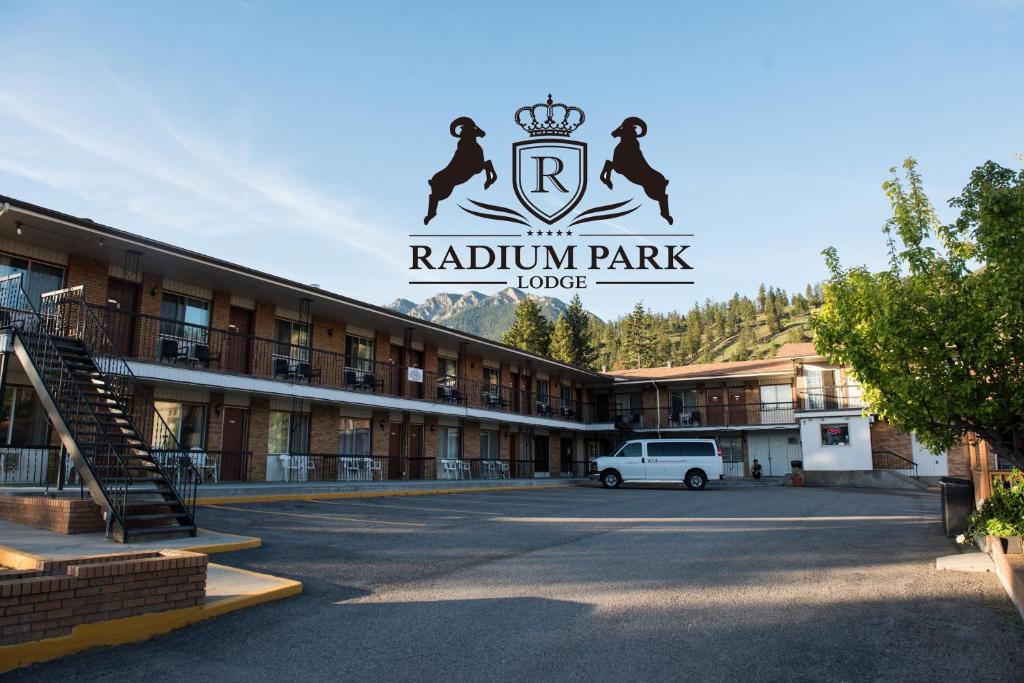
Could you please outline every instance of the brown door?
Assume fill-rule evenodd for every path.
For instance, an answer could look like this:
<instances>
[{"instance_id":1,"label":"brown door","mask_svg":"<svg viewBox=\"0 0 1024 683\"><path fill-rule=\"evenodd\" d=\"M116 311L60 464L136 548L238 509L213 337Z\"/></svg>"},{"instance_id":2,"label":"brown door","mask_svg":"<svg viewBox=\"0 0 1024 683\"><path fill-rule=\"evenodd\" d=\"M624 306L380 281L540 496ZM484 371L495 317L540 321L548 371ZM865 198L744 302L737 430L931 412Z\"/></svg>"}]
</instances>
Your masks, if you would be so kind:
<instances>
[{"instance_id":1,"label":"brown door","mask_svg":"<svg viewBox=\"0 0 1024 683\"><path fill-rule=\"evenodd\" d=\"M135 283L114 279L109 279L107 288L108 296L105 324L109 335L117 351L123 356L132 357L136 356L134 347L135 335L134 329L135 321L135 314L138 310L138 298L139 286Z\"/></svg>"},{"instance_id":2,"label":"brown door","mask_svg":"<svg viewBox=\"0 0 1024 683\"><path fill-rule=\"evenodd\" d=\"M423 475L423 426L419 424L409 424L409 479L420 479Z\"/></svg>"},{"instance_id":3,"label":"brown door","mask_svg":"<svg viewBox=\"0 0 1024 683\"><path fill-rule=\"evenodd\" d=\"M223 351L223 367L229 371L241 373L250 373L252 321L252 311L232 306L229 313L229 329L231 334L224 335L225 341Z\"/></svg>"},{"instance_id":4,"label":"brown door","mask_svg":"<svg viewBox=\"0 0 1024 683\"><path fill-rule=\"evenodd\" d=\"M391 366L389 370L390 377L386 380L390 395L398 396L402 396L402 372L404 369L404 348L398 345L391 344L390 349L390 354Z\"/></svg>"},{"instance_id":5,"label":"brown door","mask_svg":"<svg viewBox=\"0 0 1024 683\"><path fill-rule=\"evenodd\" d=\"M220 479L224 481L242 481L244 472L243 452L247 450L247 427L248 409L234 407L223 407L223 414L222 450L220 462Z\"/></svg>"},{"instance_id":6,"label":"brown door","mask_svg":"<svg viewBox=\"0 0 1024 683\"><path fill-rule=\"evenodd\" d=\"M729 424L745 424L748 422L746 413L745 396L745 389L741 386L728 388L729 412Z\"/></svg>"},{"instance_id":7,"label":"brown door","mask_svg":"<svg viewBox=\"0 0 1024 683\"><path fill-rule=\"evenodd\" d=\"M402 423L398 422L391 422L389 430L388 464L387 471L388 479L401 479L404 468L403 466L401 449L402 445Z\"/></svg>"},{"instance_id":8,"label":"brown door","mask_svg":"<svg viewBox=\"0 0 1024 683\"><path fill-rule=\"evenodd\" d=\"M574 473L574 444L572 438L563 437L560 442L560 473L572 476L582 476Z\"/></svg>"},{"instance_id":9,"label":"brown door","mask_svg":"<svg viewBox=\"0 0 1024 683\"><path fill-rule=\"evenodd\" d=\"M726 388L717 387L715 388L710 388L706 390L707 406L707 417L706 424L715 426L725 424Z\"/></svg>"},{"instance_id":10,"label":"brown door","mask_svg":"<svg viewBox=\"0 0 1024 683\"><path fill-rule=\"evenodd\" d=\"M521 404L519 386L519 374L514 372L510 373L510 384L512 388L511 390L512 394L510 398L511 402L510 410L515 413L519 413Z\"/></svg>"},{"instance_id":11,"label":"brown door","mask_svg":"<svg viewBox=\"0 0 1024 683\"><path fill-rule=\"evenodd\" d=\"M519 462L520 456L519 443L519 435L514 433L509 435L509 456L510 460L509 464L510 474L510 478L515 478L519 476Z\"/></svg>"}]
</instances>

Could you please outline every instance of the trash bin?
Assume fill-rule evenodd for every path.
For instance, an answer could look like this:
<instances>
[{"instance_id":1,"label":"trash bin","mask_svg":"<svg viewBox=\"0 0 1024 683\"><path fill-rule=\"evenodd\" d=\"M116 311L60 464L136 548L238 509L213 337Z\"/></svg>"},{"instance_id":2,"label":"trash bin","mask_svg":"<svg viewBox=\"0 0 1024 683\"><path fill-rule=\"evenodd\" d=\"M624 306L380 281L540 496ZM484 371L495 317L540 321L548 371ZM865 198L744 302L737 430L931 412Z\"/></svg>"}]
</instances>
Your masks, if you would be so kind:
<instances>
[{"instance_id":1,"label":"trash bin","mask_svg":"<svg viewBox=\"0 0 1024 683\"><path fill-rule=\"evenodd\" d=\"M802 465L802 460L791 460L791 482L793 486L804 486L804 471Z\"/></svg>"},{"instance_id":2,"label":"trash bin","mask_svg":"<svg viewBox=\"0 0 1024 683\"><path fill-rule=\"evenodd\" d=\"M974 500L973 485L969 480L951 477L941 477L940 482L944 530L947 537L952 538L967 530L969 518L974 511Z\"/></svg>"}]
</instances>

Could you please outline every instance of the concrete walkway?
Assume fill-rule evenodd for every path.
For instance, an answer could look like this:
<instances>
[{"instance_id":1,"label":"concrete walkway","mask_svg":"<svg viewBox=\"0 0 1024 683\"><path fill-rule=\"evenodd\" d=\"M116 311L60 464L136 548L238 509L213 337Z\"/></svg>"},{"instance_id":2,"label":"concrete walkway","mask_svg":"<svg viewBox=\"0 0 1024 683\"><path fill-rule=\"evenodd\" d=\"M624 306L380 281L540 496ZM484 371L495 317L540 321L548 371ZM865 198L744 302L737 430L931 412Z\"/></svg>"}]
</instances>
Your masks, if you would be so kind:
<instances>
[{"instance_id":1,"label":"concrete walkway","mask_svg":"<svg viewBox=\"0 0 1024 683\"><path fill-rule=\"evenodd\" d=\"M66 535L42 529L22 525L0 519L0 564L8 565L12 558L5 559L5 555L14 554L36 559L54 559L146 550L164 549L187 550L210 554L254 548L260 546L260 538L235 535L200 529L196 537L165 539L152 539L124 544L108 539L101 533Z\"/></svg>"}]
</instances>

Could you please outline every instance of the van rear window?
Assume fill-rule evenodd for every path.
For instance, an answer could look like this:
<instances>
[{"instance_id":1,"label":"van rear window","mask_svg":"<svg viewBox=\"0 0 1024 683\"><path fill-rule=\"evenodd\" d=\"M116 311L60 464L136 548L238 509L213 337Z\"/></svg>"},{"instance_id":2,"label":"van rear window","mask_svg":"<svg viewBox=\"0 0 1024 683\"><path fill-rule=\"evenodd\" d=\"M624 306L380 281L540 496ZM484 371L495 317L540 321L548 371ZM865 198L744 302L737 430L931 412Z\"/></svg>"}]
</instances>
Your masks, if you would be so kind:
<instances>
[{"instance_id":1,"label":"van rear window","mask_svg":"<svg viewBox=\"0 0 1024 683\"><path fill-rule=\"evenodd\" d=\"M648 457L712 457L716 455L715 447L710 443L706 442L649 442L647 445L647 453Z\"/></svg>"}]
</instances>

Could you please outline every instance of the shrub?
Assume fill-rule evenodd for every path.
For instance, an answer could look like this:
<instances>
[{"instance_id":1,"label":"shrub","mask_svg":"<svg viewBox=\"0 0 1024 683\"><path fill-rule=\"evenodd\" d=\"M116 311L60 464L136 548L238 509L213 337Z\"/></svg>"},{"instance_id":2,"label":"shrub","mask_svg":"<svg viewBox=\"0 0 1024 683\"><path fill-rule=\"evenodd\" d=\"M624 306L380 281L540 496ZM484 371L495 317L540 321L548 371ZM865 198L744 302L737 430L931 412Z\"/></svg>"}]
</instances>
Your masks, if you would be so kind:
<instances>
[{"instance_id":1,"label":"shrub","mask_svg":"<svg viewBox=\"0 0 1024 683\"><path fill-rule=\"evenodd\" d=\"M1014 536L1024 536L1024 474L1014 468L1008 481L1001 485L994 486L992 493L972 516L969 524L968 537L973 535Z\"/></svg>"}]
</instances>

